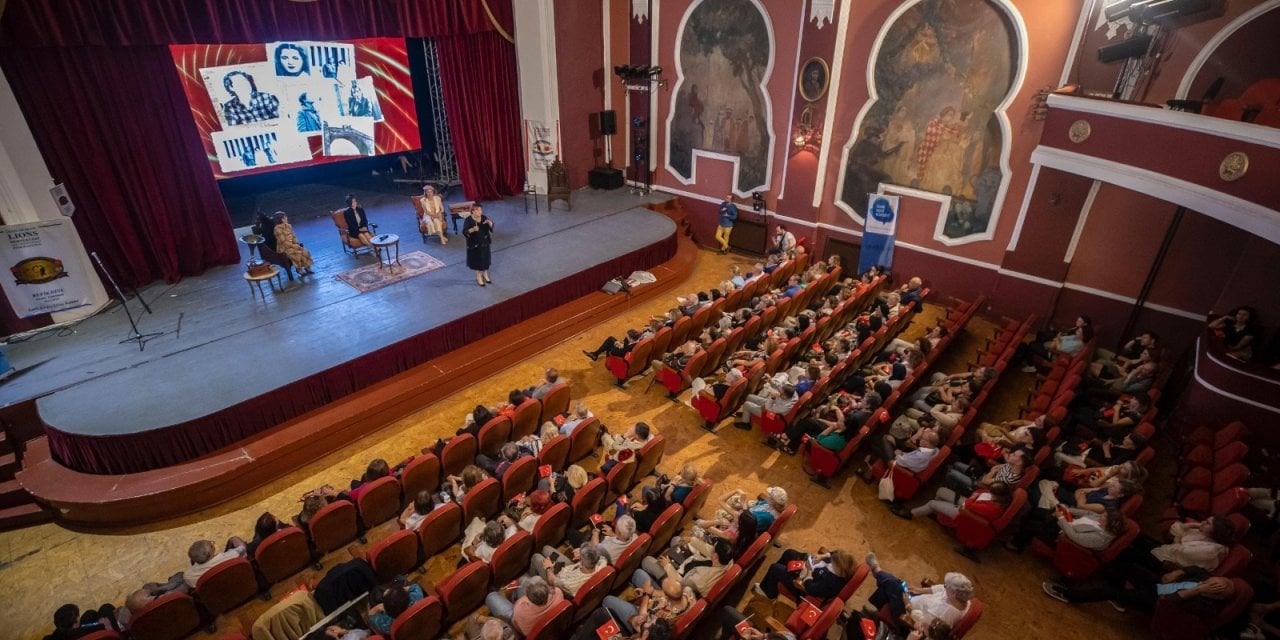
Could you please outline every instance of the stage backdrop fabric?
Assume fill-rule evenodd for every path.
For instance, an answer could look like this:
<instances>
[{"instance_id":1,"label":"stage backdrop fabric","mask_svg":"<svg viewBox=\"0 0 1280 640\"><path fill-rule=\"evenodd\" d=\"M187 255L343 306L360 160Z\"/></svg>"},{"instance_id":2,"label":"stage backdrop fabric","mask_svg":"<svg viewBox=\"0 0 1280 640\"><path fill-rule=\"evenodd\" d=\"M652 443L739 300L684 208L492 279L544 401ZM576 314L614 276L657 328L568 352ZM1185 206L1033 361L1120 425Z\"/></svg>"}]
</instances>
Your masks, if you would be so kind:
<instances>
[{"instance_id":1,"label":"stage backdrop fabric","mask_svg":"<svg viewBox=\"0 0 1280 640\"><path fill-rule=\"evenodd\" d=\"M496 29L489 16L508 34L512 33L513 17L511 0L323 0L302 3L292 0L8 0L0 28L0 41L7 47L80 46L128 46L270 42L282 40L354 39L372 37L430 37L479 33Z\"/></svg>"},{"instance_id":2,"label":"stage backdrop fabric","mask_svg":"<svg viewBox=\"0 0 1280 640\"><path fill-rule=\"evenodd\" d=\"M522 192L524 182L524 154L521 117L517 84L517 66L514 46L494 32L467 36L437 38L444 100L453 144L458 159L459 175L466 197L471 200L491 199Z\"/></svg>"},{"instance_id":3,"label":"stage backdrop fabric","mask_svg":"<svg viewBox=\"0 0 1280 640\"><path fill-rule=\"evenodd\" d=\"M34 49L5 48L0 61L52 176L65 184L78 209L73 220L88 252L97 252L121 283L138 286L161 278L170 283L213 266L237 263L240 254L223 201L208 166L168 49L163 46L141 47L65 47Z\"/></svg>"}]
</instances>

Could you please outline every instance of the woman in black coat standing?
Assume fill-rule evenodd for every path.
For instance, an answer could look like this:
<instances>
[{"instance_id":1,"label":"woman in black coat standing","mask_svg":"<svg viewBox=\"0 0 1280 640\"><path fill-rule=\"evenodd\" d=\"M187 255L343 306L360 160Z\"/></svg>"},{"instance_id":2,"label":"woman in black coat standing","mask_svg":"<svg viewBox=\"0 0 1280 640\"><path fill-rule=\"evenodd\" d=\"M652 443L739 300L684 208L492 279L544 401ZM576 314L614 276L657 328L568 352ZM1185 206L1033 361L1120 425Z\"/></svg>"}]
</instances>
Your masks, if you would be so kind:
<instances>
[{"instance_id":1,"label":"woman in black coat standing","mask_svg":"<svg viewBox=\"0 0 1280 640\"><path fill-rule=\"evenodd\" d=\"M491 263L491 238L494 227L491 219L483 215L482 207L478 204L472 207L470 215L465 221L463 227L463 233L467 241L467 266L476 272L476 280L478 285L482 287L491 282L488 271Z\"/></svg>"}]
</instances>

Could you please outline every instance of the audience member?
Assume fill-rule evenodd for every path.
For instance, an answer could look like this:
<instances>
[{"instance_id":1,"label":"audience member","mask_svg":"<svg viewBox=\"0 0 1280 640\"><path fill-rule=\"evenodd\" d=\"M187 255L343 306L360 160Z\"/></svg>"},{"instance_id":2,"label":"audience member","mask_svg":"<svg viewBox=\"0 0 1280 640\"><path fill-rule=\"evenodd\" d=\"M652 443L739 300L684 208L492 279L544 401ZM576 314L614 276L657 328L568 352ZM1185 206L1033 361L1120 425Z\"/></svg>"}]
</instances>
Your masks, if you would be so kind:
<instances>
[{"instance_id":1,"label":"audience member","mask_svg":"<svg viewBox=\"0 0 1280 640\"><path fill-rule=\"evenodd\" d=\"M755 593L771 600L778 599L780 586L785 586L794 598L811 597L822 603L836 597L853 576L856 565L853 555L841 549L828 552L823 546L813 555L790 549L784 551L777 562L769 566L763 579L751 586Z\"/></svg>"},{"instance_id":2,"label":"audience member","mask_svg":"<svg viewBox=\"0 0 1280 640\"><path fill-rule=\"evenodd\" d=\"M213 543L208 540L198 540L191 545L188 552L190 564L183 572L183 579L190 588L194 589L202 576L209 570L223 563L247 556L247 544L240 538L234 536L228 539L223 552L217 553Z\"/></svg>"},{"instance_id":3,"label":"audience member","mask_svg":"<svg viewBox=\"0 0 1280 640\"><path fill-rule=\"evenodd\" d=\"M544 614L564 600L564 593L559 589L551 588L543 578L535 575L522 577L519 582L519 587L510 594L515 600L514 604L498 591L490 592L485 599L485 603L491 614L507 621L523 636L528 636Z\"/></svg>"}]
</instances>

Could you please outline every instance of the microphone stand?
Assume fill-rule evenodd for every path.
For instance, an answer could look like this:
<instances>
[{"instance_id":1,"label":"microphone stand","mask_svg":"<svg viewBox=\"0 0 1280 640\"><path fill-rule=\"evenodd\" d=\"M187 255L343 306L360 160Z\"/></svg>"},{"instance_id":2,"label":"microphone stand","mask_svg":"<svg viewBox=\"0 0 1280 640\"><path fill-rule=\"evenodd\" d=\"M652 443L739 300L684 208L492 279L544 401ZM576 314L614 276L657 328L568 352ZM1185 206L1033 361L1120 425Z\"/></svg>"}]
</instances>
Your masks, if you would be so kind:
<instances>
[{"instance_id":1,"label":"microphone stand","mask_svg":"<svg viewBox=\"0 0 1280 640\"><path fill-rule=\"evenodd\" d=\"M144 334L140 332L127 304L127 300L119 285L96 252L90 252L91 256L116 293L127 316L131 326L130 335L118 343L137 342L140 351L144 351L146 342L152 339L163 335L162 332ZM150 309L135 290L135 294L150 314Z\"/></svg>"}]
</instances>

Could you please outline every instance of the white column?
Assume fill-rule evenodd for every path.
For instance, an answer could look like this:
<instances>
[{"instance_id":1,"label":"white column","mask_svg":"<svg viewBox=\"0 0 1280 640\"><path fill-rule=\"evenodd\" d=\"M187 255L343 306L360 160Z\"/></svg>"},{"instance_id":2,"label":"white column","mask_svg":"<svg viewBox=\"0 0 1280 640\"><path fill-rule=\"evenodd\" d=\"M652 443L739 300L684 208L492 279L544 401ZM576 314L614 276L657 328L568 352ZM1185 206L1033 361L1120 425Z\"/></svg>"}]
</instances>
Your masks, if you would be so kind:
<instances>
[{"instance_id":1,"label":"white column","mask_svg":"<svg viewBox=\"0 0 1280 640\"><path fill-rule=\"evenodd\" d=\"M516 48L518 63L520 99L523 120L537 122L552 128L552 145L559 145L559 112L554 13L553 0L513 0ZM546 171L527 166L527 181L541 193L546 193ZM528 126L522 122L527 137Z\"/></svg>"},{"instance_id":2,"label":"white column","mask_svg":"<svg viewBox=\"0 0 1280 640\"><path fill-rule=\"evenodd\" d=\"M0 73L0 211L6 224L17 224L59 219L61 214L49 192L54 182L38 149L11 87L4 75ZM109 301L100 280L82 244L77 242L78 265L67 265L68 270L77 269L89 275L93 302L88 306L51 315L55 323L73 321L92 314ZM78 194L72 193L71 198L75 200Z\"/></svg>"}]
</instances>

